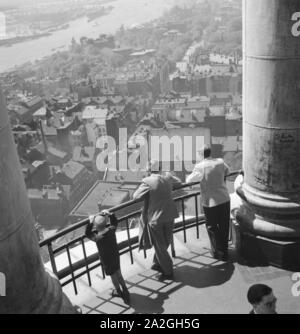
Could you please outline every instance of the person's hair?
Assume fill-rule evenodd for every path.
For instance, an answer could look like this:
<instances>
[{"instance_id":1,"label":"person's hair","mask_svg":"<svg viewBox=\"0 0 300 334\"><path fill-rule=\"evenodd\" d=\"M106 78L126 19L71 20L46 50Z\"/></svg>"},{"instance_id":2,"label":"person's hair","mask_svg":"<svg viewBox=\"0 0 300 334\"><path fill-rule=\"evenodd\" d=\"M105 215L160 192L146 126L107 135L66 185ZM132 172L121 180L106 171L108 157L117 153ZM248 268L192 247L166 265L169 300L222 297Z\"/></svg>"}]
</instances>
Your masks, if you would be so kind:
<instances>
[{"instance_id":1,"label":"person's hair","mask_svg":"<svg viewBox=\"0 0 300 334\"><path fill-rule=\"evenodd\" d=\"M249 289L247 295L248 302L253 305L261 302L264 296L267 296L272 293L272 289L268 286L263 284L254 284L256 285L252 285Z\"/></svg>"},{"instance_id":2,"label":"person's hair","mask_svg":"<svg viewBox=\"0 0 300 334\"><path fill-rule=\"evenodd\" d=\"M203 152L204 158L209 158L211 155L211 149L210 147L206 145L205 147L204 145Z\"/></svg>"},{"instance_id":3,"label":"person's hair","mask_svg":"<svg viewBox=\"0 0 300 334\"><path fill-rule=\"evenodd\" d=\"M152 173L160 173L162 170L162 163L159 161L154 160L150 161L150 162L148 166L148 171L150 171Z\"/></svg>"}]
</instances>

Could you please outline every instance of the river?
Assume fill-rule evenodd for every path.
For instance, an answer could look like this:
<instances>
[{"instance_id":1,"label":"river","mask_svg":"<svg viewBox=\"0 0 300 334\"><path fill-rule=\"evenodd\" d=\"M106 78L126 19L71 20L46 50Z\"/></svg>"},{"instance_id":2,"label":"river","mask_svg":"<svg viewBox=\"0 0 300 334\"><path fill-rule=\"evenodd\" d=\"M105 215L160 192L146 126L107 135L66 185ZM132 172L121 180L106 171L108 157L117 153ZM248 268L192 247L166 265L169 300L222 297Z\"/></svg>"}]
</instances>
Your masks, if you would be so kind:
<instances>
[{"instance_id":1,"label":"river","mask_svg":"<svg viewBox=\"0 0 300 334\"><path fill-rule=\"evenodd\" d=\"M57 31L50 36L15 44L10 47L0 47L0 73L12 69L13 67L21 65L29 61L34 61L52 54L58 50L64 50L69 46L73 36L77 41L84 36L91 38L97 38L101 33L112 34L119 29L122 24L127 27L137 24L145 23L160 17L164 11L179 3L179 0L117 0L108 4L114 6L114 9L107 15L93 21L89 22L86 17L70 22L68 29ZM183 4L186 0L181 0Z\"/></svg>"}]
</instances>

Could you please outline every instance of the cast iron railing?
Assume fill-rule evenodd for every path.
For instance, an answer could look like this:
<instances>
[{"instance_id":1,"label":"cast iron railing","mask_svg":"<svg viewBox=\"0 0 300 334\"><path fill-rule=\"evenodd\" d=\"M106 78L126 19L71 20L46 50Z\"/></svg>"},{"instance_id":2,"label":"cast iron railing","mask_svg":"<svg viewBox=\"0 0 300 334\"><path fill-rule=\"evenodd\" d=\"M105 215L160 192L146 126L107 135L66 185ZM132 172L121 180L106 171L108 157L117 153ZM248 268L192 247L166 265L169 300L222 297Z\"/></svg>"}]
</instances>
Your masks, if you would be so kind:
<instances>
[{"instance_id":1,"label":"cast iron railing","mask_svg":"<svg viewBox=\"0 0 300 334\"><path fill-rule=\"evenodd\" d=\"M86 274L89 286L92 286L91 277L90 272L101 265L103 278L105 278L105 274L103 269L97 252L88 256L87 254L85 242L90 240L85 235L84 231L89 222L89 218L68 227L48 238L40 242L40 248L46 247L53 272L57 276L60 281L62 286L72 283L74 288L75 294L78 294L76 280ZM175 224L174 233L183 232L184 243L187 243L187 229L196 228L197 239L199 239L199 226L205 223L204 215L199 212L200 209L199 204L200 191L190 190L186 193L187 189L200 184L196 182L195 183L185 184L175 190L175 192L185 190L185 193L179 196L175 195L174 199L177 204L178 208L181 213L181 221ZM134 264L133 250L139 247L138 236L132 237L129 221L134 218L139 217L141 213L141 209L137 210L135 210L124 216L118 217L118 224L125 225L127 239L118 244L120 255L130 253L131 264ZM117 206L108 211L116 214L125 208L129 208L143 202L142 200L133 200ZM59 270L57 269L56 256L66 252L68 261L68 265ZM75 262L72 261L70 250L81 245L83 257ZM187 201L194 199L195 214L191 217L187 218L185 205ZM69 234L79 231L80 235L69 241L63 242L63 244L55 247L56 242ZM175 257L176 255L174 243L171 243L172 256ZM236 171L227 176L230 177L237 175L240 171ZM144 257L147 258L147 252L144 250Z\"/></svg>"}]
</instances>

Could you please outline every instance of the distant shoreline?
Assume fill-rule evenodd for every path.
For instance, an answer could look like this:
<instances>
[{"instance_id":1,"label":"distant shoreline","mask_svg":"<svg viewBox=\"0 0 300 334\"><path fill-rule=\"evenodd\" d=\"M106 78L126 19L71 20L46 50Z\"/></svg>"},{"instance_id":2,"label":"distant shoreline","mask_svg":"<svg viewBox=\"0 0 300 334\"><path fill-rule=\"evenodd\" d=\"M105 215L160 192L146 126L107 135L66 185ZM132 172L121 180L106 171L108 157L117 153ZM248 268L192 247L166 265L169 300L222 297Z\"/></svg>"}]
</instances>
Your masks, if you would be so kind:
<instances>
[{"instance_id":1,"label":"distant shoreline","mask_svg":"<svg viewBox=\"0 0 300 334\"><path fill-rule=\"evenodd\" d=\"M43 33L35 35L30 36L16 37L3 40L0 40L0 47L9 47L14 45L18 43L22 43L23 42L32 40L44 37L51 36L51 33L49 32L45 32L47 33Z\"/></svg>"},{"instance_id":2,"label":"distant shoreline","mask_svg":"<svg viewBox=\"0 0 300 334\"><path fill-rule=\"evenodd\" d=\"M69 22L69 28L67 29L56 31L47 36L43 37L30 38L20 41L9 47L0 44L0 74L12 72L18 70L23 66L29 63L33 63L46 57L50 56L59 48L63 50L62 45L65 49L71 43L72 37L79 41L81 37L93 38L92 39L98 38L100 34L115 34L122 24L127 28L135 24L142 24L156 19L162 16L164 10L172 8L178 0L154 0L148 1L147 11L145 11L145 0L113 0L105 0L100 3L111 3L114 8L110 13L101 17L98 23L97 19L93 22L88 22L88 17L77 18L76 20Z\"/></svg>"}]
</instances>

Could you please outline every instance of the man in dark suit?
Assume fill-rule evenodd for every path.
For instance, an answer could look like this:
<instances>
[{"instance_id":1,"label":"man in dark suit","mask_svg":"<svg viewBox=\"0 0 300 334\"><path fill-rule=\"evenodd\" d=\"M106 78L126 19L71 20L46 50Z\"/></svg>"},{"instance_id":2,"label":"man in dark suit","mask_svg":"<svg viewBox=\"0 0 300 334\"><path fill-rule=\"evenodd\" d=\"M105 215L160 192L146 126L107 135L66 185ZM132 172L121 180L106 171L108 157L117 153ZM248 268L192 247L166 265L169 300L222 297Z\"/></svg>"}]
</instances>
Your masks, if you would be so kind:
<instances>
[{"instance_id":1,"label":"man in dark suit","mask_svg":"<svg viewBox=\"0 0 300 334\"><path fill-rule=\"evenodd\" d=\"M142 215L144 224L148 224L151 240L155 250L154 262L152 268L153 269L163 272L160 278L161 280L173 278L173 262L168 252L168 248L172 241L174 221L178 216L177 208L175 203L172 198L172 190L181 185L181 181L170 173L166 173L165 175L161 175L162 168L160 163L153 161L150 166L151 175L143 180L141 184L133 196L134 199L144 199L145 202Z\"/></svg>"},{"instance_id":2,"label":"man in dark suit","mask_svg":"<svg viewBox=\"0 0 300 334\"><path fill-rule=\"evenodd\" d=\"M250 287L248 291L247 296L248 302L252 305L253 309L250 312L250 314L276 314L276 305L277 299L274 295L272 290L269 286L262 284L255 284Z\"/></svg>"}]
</instances>

